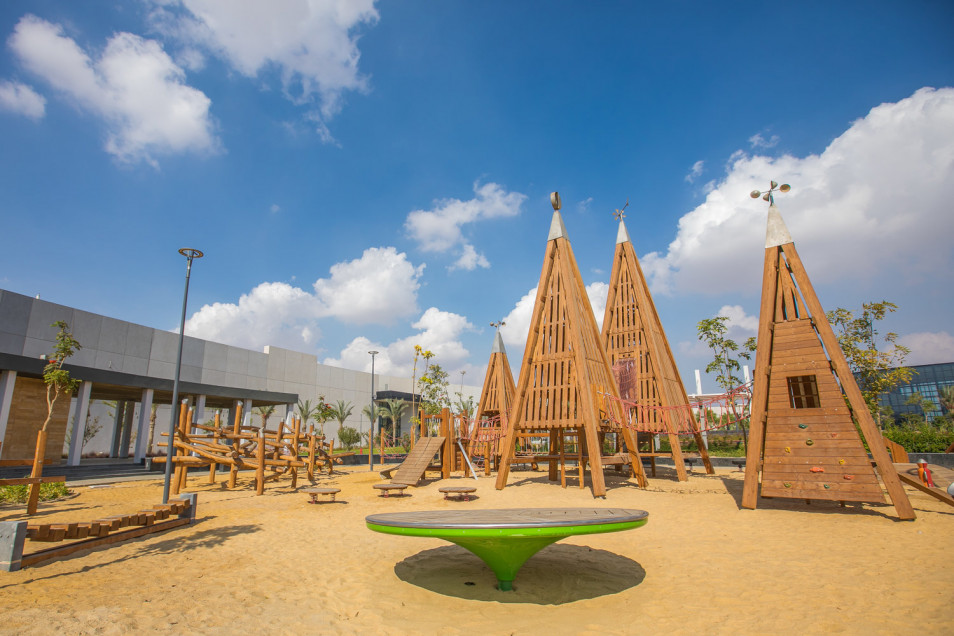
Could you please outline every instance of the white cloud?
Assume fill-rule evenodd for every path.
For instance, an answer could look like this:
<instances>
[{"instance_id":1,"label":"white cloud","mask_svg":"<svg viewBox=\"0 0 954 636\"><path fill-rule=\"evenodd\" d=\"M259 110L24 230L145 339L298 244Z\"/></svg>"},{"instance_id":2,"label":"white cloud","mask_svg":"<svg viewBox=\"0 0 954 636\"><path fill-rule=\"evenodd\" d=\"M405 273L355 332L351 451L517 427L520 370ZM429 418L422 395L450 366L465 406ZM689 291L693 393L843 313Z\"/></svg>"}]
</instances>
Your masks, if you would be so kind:
<instances>
[{"instance_id":1,"label":"white cloud","mask_svg":"<svg viewBox=\"0 0 954 636\"><path fill-rule=\"evenodd\" d=\"M64 35L63 28L31 15L26 15L18 23L8 43L27 70L42 78L78 106L102 119L107 127L106 150L122 162L144 161L157 166L155 155L189 152L210 152L218 149L219 143L213 133L213 124L209 114L210 99L200 91L186 85L184 71L171 60L159 43L128 33L117 33L110 38L98 59L93 59L72 39Z\"/></svg>"},{"instance_id":2,"label":"white cloud","mask_svg":"<svg viewBox=\"0 0 954 636\"><path fill-rule=\"evenodd\" d=\"M321 314L321 308L316 298L303 290L284 283L275 282L259 284L247 294L242 295L237 304L227 303L216 303L204 306L192 315L186 323L185 334L192 336L260 351L266 344L297 350L313 343L320 333L316 320Z\"/></svg>"},{"instance_id":3,"label":"white cloud","mask_svg":"<svg viewBox=\"0 0 954 636\"><path fill-rule=\"evenodd\" d=\"M264 282L242 295L237 303L216 303L204 306L192 315L186 325L186 333L193 336L253 349L274 345L297 350L309 350L321 338L320 319L333 318L353 324L390 324L399 318L416 312L417 291L424 264L416 267L409 263L405 254L388 247L367 249L360 258L331 266L331 278L318 279L314 284L314 294L282 282Z\"/></svg>"},{"instance_id":4,"label":"white cloud","mask_svg":"<svg viewBox=\"0 0 954 636\"><path fill-rule=\"evenodd\" d=\"M410 325L418 332L388 344L373 342L365 336L357 337L342 350L337 358L329 357L323 360L324 364L370 372L371 361L368 350L380 351L375 360L375 371L384 374L411 377L415 344L436 354L433 361L449 372L459 372L459 366L469 373L471 368L467 363L470 353L459 340L464 332L474 330L473 326L464 316L432 307L426 310L418 321ZM417 371L419 376L423 369L423 360L419 359Z\"/></svg>"},{"instance_id":5,"label":"white cloud","mask_svg":"<svg viewBox=\"0 0 954 636\"><path fill-rule=\"evenodd\" d=\"M0 85L0 108L15 113L25 116L36 121L42 118L45 114L45 108L46 100L29 86L18 82L2 81Z\"/></svg>"},{"instance_id":6,"label":"white cloud","mask_svg":"<svg viewBox=\"0 0 954 636\"><path fill-rule=\"evenodd\" d=\"M702 173L704 168L704 160L700 160L695 162L691 168L689 173L685 176L685 180L689 183L693 183Z\"/></svg>"},{"instance_id":7,"label":"white cloud","mask_svg":"<svg viewBox=\"0 0 954 636\"><path fill-rule=\"evenodd\" d=\"M910 352L905 360L905 364L912 365L942 363L954 361L954 336L945 331L935 333L929 332L922 332L907 334L899 337L897 343L908 348Z\"/></svg>"},{"instance_id":8,"label":"white cloud","mask_svg":"<svg viewBox=\"0 0 954 636\"><path fill-rule=\"evenodd\" d=\"M750 137L748 140L752 148L771 148L777 145L780 139L777 135L772 135L767 139L758 133Z\"/></svg>"},{"instance_id":9,"label":"white cloud","mask_svg":"<svg viewBox=\"0 0 954 636\"><path fill-rule=\"evenodd\" d=\"M456 248L461 252L455 267L473 269L477 266L489 268L489 264L464 237L461 229L464 225L487 219L511 217L520 213L520 209L527 196L520 193L508 192L496 183L480 184L476 181L473 186L475 197L467 201L450 198L436 201L432 210L415 210L409 213L405 222L405 228L411 238L418 242L420 249L427 252L446 252Z\"/></svg>"},{"instance_id":10,"label":"white cloud","mask_svg":"<svg viewBox=\"0 0 954 636\"><path fill-rule=\"evenodd\" d=\"M724 179L707 195L706 201L680 219L677 235L665 253L654 252L640 259L655 293L744 293L758 288L761 276L766 206L762 201L749 199L749 191L766 187L771 179L793 184L791 192L776 199L815 284L838 281L845 283L878 280L882 288L898 287L932 272L950 271L953 266L949 238L954 232L954 216L949 213L947 186L954 180L954 89L923 88L901 102L878 105L835 140L821 154L799 158L786 155L776 158L738 154Z\"/></svg>"},{"instance_id":11,"label":"white cloud","mask_svg":"<svg viewBox=\"0 0 954 636\"><path fill-rule=\"evenodd\" d=\"M582 213L586 213L590 211L590 207L593 201L593 197L588 197L588 198L577 203L577 208L578 212Z\"/></svg>"},{"instance_id":12,"label":"white cloud","mask_svg":"<svg viewBox=\"0 0 954 636\"><path fill-rule=\"evenodd\" d=\"M734 332L748 337L756 334L758 330L758 316L752 316L747 314L742 306L738 305L723 305L716 313L714 317L723 316L728 317L727 326L730 339L735 337Z\"/></svg>"},{"instance_id":13,"label":"white cloud","mask_svg":"<svg viewBox=\"0 0 954 636\"><path fill-rule=\"evenodd\" d=\"M269 208L270 213L275 214L276 214L281 211L281 207L277 204L271 204Z\"/></svg>"},{"instance_id":14,"label":"white cloud","mask_svg":"<svg viewBox=\"0 0 954 636\"><path fill-rule=\"evenodd\" d=\"M257 0L233 0L226 2L215 0L155 0L159 5L152 14L154 27L161 32L179 38L188 48L202 48L225 60L240 73L253 79L273 69L279 74L284 94L295 104L311 107L307 118L313 122L324 141L333 141L327 123L340 111L344 93L351 91L367 91L367 78L359 72L358 28L375 24L378 18L374 0L284 0L280 2L261 2Z\"/></svg>"},{"instance_id":15,"label":"white cloud","mask_svg":"<svg viewBox=\"0 0 954 636\"><path fill-rule=\"evenodd\" d=\"M426 265L412 266L405 253L398 253L394 247L367 248L360 258L331 266L331 279L320 279L314 283L315 294L325 309L326 314L347 322L362 324L370 323L391 324L398 318L417 312L417 292L420 286L419 279Z\"/></svg>"}]
</instances>

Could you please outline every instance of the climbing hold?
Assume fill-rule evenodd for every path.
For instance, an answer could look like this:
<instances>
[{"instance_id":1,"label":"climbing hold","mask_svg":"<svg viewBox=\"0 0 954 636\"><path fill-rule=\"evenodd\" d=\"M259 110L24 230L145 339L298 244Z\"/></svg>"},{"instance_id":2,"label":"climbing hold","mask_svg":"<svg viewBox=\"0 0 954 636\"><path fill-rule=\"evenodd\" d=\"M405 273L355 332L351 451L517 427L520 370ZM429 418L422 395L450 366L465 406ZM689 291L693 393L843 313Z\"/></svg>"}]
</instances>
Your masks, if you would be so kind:
<instances>
[{"instance_id":1,"label":"climbing hold","mask_svg":"<svg viewBox=\"0 0 954 636\"><path fill-rule=\"evenodd\" d=\"M832 432L831 435L832 438L836 438L838 435L838 433L836 432Z\"/></svg>"},{"instance_id":2,"label":"climbing hold","mask_svg":"<svg viewBox=\"0 0 954 636\"><path fill-rule=\"evenodd\" d=\"M830 489L830 485L828 484L824 484L824 488L826 489Z\"/></svg>"},{"instance_id":3,"label":"climbing hold","mask_svg":"<svg viewBox=\"0 0 954 636\"><path fill-rule=\"evenodd\" d=\"M807 429L808 425L806 424L800 424L797 426L801 429Z\"/></svg>"},{"instance_id":4,"label":"climbing hold","mask_svg":"<svg viewBox=\"0 0 954 636\"><path fill-rule=\"evenodd\" d=\"M826 470L822 467L815 466L810 469L810 472L815 473L824 473Z\"/></svg>"},{"instance_id":5,"label":"climbing hold","mask_svg":"<svg viewBox=\"0 0 954 636\"><path fill-rule=\"evenodd\" d=\"M844 465L846 464L846 460L844 459L839 459L838 461L839 465Z\"/></svg>"},{"instance_id":6,"label":"climbing hold","mask_svg":"<svg viewBox=\"0 0 954 636\"><path fill-rule=\"evenodd\" d=\"M784 450L785 453L791 453L791 448L789 447L785 447Z\"/></svg>"},{"instance_id":7,"label":"climbing hold","mask_svg":"<svg viewBox=\"0 0 954 636\"><path fill-rule=\"evenodd\" d=\"M855 476L850 474L845 474L843 476L845 480L853 480Z\"/></svg>"},{"instance_id":8,"label":"climbing hold","mask_svg":"<svg viewBox=\"0 0 954 636\"><path fill-rule=\"evenodd\" d=\"M807 439L805 443L809 446L812 446L814 443L812 439Z\"/></svg>"},{"instance_id":9,"label":"climbing hold","mask_svg":"<svg viewBox=\"0 0 954 636\"><path fill-rule=\"evenodd\" d=\"M784 486L785 488L789 488L791 487L791 483L787 482L784 482Z\"/></svg>"}]
</instances>

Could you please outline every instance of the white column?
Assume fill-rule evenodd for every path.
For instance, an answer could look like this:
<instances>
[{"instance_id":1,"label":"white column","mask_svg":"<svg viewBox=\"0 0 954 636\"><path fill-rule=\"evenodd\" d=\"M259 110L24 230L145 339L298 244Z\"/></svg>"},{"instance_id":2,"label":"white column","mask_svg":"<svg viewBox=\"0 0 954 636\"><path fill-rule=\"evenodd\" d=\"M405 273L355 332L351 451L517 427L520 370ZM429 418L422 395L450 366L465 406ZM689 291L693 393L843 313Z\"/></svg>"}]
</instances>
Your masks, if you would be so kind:
<instances>
[{"instance_id":1,"label":"white column","mask_svg":"<svg viewBox=\"0 0 954 636\"><path fill-rule=\"evenodd\" d=\"M16 377L16 372L12 370L3 370L0 374L0 443L4 439L9 417L10 409L13 397ZM0 457L2 457L2 446L0 446Z\"/></svg>"},{"instance_id":2,"label":"white column","mask_svg":"<svg viewBox=\"0 0 954 636\"><path fill-rule=\"evenodd\" d=\"M750 370L748 365L743 365L743 370L744 380L746 384L750 382Z\"/></svg>"},{"instance_id":3,"label":"white column","mask_svg":"<svg viewBox=\"0 0 954 636\"><path fill-rule=\"evenodd\" d=\"M245 399L243 406L243 419L242 426L245 427L252 425L251 424L252 399Z\"/></svg>"},{"instance_id":4,"label":"white column","mask_svg":"<svg viewBox=\"0 0 954 636\"><path fill-rule=\"evenodd\" d=\"M204 423L205 417L206 399L206 395L197 395L194 410L194 422L200 424ZM193 429L193 434L197 434L197 430Z\"/></svg>"},{"instance_id":5,"label":"white column","mask_svg":"<svg viewBox=\"0 0 954 636\"><path fill-rule=\"evenodd\" d=\"M67 464L70 466L76 466L80 464L82 449L82 445L85 434L87 414L89 406L92 383L87 380L81 383L78 393L75 406L75 413Z\"/></svg>"},{"instance_id":6,"label":"white column","mask_svg":"<svg viewBox=\"0 0 954 636\"><path fill-rule=\"evenodd\" d=\"M702 394L701 374L699 369L695 369L695 373L696 395L701 398ZM707 431L703 430L701 432L701 436L706 449L708 449Z\"/></svg>"},{"instance_id":7,"label":"white column","mask_svg":"<svg viewBox=\"0 0 954 636\"><path fill-rule=\"evenodd\" d=\"M134 460L137 464L143 462L148 448L149 423L151 418L152 405L154 394L154 389L143 389L140 410L137 426L137 430L136 443L134 453Z\"/></svg>"}]
</instances>

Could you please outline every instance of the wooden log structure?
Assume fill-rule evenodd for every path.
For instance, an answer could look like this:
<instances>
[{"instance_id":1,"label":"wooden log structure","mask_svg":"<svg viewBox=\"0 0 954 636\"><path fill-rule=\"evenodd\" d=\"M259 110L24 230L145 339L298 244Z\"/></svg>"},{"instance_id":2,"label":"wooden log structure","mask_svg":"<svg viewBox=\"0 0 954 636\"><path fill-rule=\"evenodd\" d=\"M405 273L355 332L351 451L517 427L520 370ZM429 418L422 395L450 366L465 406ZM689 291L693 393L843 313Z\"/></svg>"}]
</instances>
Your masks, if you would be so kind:
<instances>
[{"instance_id":1,"label":"wooden log structure","mask_svg":"<svg viewBox=\"0 0 954 636\"><path fill-rule=\"evenodd\" d=\"M777 207L771 201L768 216L750 430L745 468L742 507L755 509L759 494L768 497L884 503L884 494L878 480L879 474L899 518L912 521L916 516L881 437ZM862 443L862 435L868 443L876 473Z\"/></svg>"},{"instance_id":2,"label":"wooden log structure","mask_svg":"<svg viewBox=\"0 0 954 636\"><path fill-rule=\"evenodd\" d=\"M0 522L0 571L16 571L26 567L65 557L78 551L116 543L145 535L168 530L195 522L197 495L192 493L184 495L164 505L156 505L149 509L126 515L108 517L87 522L34 524L24 521ZM58 543L66 541L71 543L41 549L25 554L24 549L27 542Z\"/></svg>"}]
</instances>

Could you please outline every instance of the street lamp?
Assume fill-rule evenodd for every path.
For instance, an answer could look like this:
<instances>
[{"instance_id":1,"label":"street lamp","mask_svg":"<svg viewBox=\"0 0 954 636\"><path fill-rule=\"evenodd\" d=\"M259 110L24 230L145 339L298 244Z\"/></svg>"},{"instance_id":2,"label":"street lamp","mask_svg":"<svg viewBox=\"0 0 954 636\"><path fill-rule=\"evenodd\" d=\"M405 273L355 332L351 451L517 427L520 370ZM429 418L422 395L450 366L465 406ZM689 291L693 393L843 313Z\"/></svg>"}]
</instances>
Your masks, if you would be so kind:
<instances>
[{"instance_id":1,"label":"street lamp","mask_svg":"<svg viewBox=\"0 0 954 636\"><path fill-rule=\"evenodd\" d=\"M374 444L374 423L375 415L374 411L375 407L375 388L374 384L375 376L374 370L375 360L375 356L380 352L372 350L368 352L372 357L371 386L371 406L369 414L370 420L369 443L369 471L373 471L374 464L373 460Z\"/></svg>"},{"instance_id":2,"label":"street lamp","mask_svg":"<svg viewBox=\"0 0 954 636\"><path fill-rule=\"evenodd\" d=\"M176 362L172 401L172 411L169 428L162 503L168 503L172 470L172 457L178 413L178 397L182 354L184 338L184 332L191 267L194 258L202 258L204 255L202 251L191 248L181 248L177 251L187 258L187 264L184 293L181 316L177 358Z\"/></svg>"}]
</instances>

